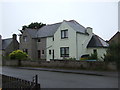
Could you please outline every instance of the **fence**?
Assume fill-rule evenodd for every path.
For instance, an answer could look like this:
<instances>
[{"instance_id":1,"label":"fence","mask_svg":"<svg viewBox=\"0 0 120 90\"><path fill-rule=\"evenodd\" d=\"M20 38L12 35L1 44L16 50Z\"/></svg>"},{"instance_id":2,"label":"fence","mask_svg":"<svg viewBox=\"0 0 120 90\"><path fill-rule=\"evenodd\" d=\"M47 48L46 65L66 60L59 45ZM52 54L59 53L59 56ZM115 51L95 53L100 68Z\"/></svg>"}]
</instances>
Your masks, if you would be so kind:
<instances>
[{"instance_id":1,"label":"fence","mask_svg":"<svg viewBox=\"0 0 120 90\"><path fill-rule=\"evenodd\" d=\"M33 77L33 81L32 82L30 81L25 80L13 77L4 75L2 75L2 89L5 90L15 89L16 88L18 90L40 90L40 84L38 84L38 76L37 75Z\"/></svg>"}]
</instances>

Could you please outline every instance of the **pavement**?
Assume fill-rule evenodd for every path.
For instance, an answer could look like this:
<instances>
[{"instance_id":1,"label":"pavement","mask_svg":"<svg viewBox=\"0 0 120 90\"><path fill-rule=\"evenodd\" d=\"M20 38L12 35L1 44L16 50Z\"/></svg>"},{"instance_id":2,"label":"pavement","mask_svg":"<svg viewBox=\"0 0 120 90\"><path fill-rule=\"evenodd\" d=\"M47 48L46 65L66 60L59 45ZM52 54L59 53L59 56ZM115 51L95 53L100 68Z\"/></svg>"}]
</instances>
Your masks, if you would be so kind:
<instances>
[{"instance_id":1,"label":"pavement","mask_svg":"<svg viewBox=\"0 0 120 90\"><path fill-rule=\"evenodd\" d=\"M46 71L57 72L68 73L79 74L92 75L101 76L105 76L118 77L118 72L116 71L99 71L85 70L72 70L60 69L56 69L46 68L42 68L28 67L17 67L21 69L35 70Z\"/></svg>"}]
</instances>

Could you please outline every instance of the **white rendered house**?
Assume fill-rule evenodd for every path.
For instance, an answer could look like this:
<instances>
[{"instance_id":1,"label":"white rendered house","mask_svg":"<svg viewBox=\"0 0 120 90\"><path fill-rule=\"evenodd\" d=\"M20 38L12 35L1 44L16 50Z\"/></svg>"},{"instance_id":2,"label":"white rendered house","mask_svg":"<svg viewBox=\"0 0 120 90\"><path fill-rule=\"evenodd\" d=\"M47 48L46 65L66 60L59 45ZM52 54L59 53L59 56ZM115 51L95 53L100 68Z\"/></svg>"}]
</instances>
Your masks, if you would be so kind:
<instances>
[{"instance_id":1,"label":"white rendered house","mask_svg":"<svg viewBox=\"0 0 120 90\"><path fill-rule=\"evenodd\" d=\"M92 32L92 28L88 27L86 28L81 25L75 21L74 20L66 21L64 20L63 22L49 25L45 26L38 31L37 36L43 38L41 37L46 37L46 60L49 61L51 59L62 59L66 57L67 58L71 58L69 57L76 58L78 60L80 60L80 58L82 55L89 54L96 52L98 53L98 57L101 61L103 56L106 52L106 47L108 47L108 44L103 40Z\"/></svg>"},{"instance_id":2,"label":"white rendered house","mask_svg":"<svg viewBox=\"0 0 120 90\"><path fill-rule=\"evenodd\" d=\"M47 59L45 60L50 61L50 59L55 59L72 58L76 58L76 60L80 60L81 56L84 55L93 53L97 52L99 60L102 60L102 58L106 52L108 45L105 41L98 36L94 34L92 28L88 27L86 28L74 20L66 21L65 19L63 22L52 24L44 26L41 28L37 30L28 29L23 32L20 38L21 40L20 44L20 48L27 51L28 55L32 55L35 57L32 59L36 58L43 59ZM28 38L26 40L28 41L24 42L24 38L25 39L24 37ZM28 36L29 35L31 36ZM26 46L28 47L25 47Z\"/></svg>"}]
</instances>

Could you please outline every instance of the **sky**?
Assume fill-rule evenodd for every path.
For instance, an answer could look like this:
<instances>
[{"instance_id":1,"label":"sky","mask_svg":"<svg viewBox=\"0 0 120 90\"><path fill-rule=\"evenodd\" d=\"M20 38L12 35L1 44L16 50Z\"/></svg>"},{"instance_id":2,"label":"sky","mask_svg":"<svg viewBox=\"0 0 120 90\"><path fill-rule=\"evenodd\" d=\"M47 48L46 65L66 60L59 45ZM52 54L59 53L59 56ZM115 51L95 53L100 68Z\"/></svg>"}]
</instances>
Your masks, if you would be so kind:
<instances>
[{"instance_id":1,"label":"sky","mask_svg":"<svg viewBox=\"0 0 120 90\"><path fill-rule=\"evenodd\" d=\"M31 1L25 0L17 0L19 1L11 0L13 1L7 0L2 0L0 3L0 26L0 33L2 36L2 38L11 38L13 33L20 34L19 29L21 29L23 25L27 25L31 23L32 22L41 22L47 24L52 24L56 23L61 22L64 20L74 20L76 21L85 27L91 27L93 28L93 32L105 40L109 40L118 30L118 0L108 0L110 1L102 0L91 0L93 1L87 0L83 0L85 1L79 0L37 0L29 0Z\"/></svg>"}]
</instances>

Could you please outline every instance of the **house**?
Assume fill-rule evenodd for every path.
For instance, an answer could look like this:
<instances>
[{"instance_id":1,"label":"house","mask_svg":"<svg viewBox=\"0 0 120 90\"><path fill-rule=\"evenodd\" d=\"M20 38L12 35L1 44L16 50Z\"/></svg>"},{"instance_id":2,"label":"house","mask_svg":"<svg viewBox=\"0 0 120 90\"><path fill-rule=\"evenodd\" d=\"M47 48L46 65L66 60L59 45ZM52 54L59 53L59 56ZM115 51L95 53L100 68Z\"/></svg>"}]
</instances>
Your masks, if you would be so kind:
<instances>
[{"instance_id":1,"label":"house","mask_svg":"<svg viewBox=\"0 0 120 90\"><path fill-rule=\"evenodd\" d=\"M120 32L118 31L109 41L108 43L110 44L111 43L120 43Z\"/></svg>"},{"instance_id":2,"label":"house","mask_svg":"<svg viewBox=\"0 0 120 90\"><path fill-rule=\"evenodd\" d=\"M8 56L12 51L19 49L19 42L17 40L17 35L15 34L14 33L12 38L2 39L1 40L2 44L1 42L2 47L1 45L2 49L1 47L2 51L2 55L4 56Z\"/></svg>"},{"instance_id":3,"label":"house","mask_svg":"<svg viewBox=\"0 0 120 90\"><path fill-rule=\"evenodd\" d=\"M74 20L70 20L70 21L63 20L63 22L52 24L44 26L41 28L37 30L38 29L25 29L21 35L20 36L20 49L27 53L28 53L29 57L33 59L44 59L48 61L51 59L55 59L72 58L76 58L76 60L80 60L81 56L84 55L98 52L98 56L99 60L102 60L102 58L106 52L108 45L105 41L98 36L94 34L92 28L88 27L86 28Z\"/></svg>"},{"instance_id":4,"label":"house","mask_svg":"<svg viewBox=\"0 0 120 90\"><path fill-rule=\"evenodd\" d=\"M0 59L2 55L2 36L0 34Z\"/></svg>"}]
</instances>

